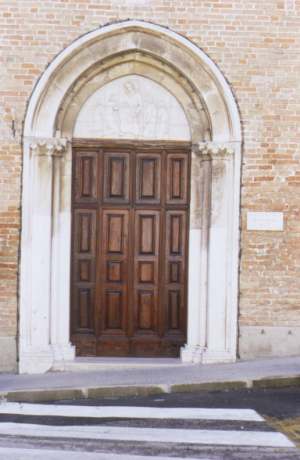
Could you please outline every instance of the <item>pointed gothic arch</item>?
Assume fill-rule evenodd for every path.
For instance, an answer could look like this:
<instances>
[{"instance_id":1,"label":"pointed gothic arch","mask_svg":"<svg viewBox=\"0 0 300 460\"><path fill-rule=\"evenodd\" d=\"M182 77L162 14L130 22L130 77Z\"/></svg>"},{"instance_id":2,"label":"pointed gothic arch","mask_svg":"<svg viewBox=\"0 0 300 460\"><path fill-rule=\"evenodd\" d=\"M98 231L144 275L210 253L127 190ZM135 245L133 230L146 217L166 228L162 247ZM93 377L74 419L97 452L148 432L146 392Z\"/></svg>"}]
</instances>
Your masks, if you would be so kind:
<instances>
[{"instance_id":1,"label":"pointed gothic arch","mask_svg":"<svg viewBox=\"0 0 300 460\"><path fill-rule=\"evenodd\" d=\"M239 212L241 144L241 129L238 109L230 88L221 72L203 51L187 39L169 29L144 21L129 20L102 27L80 37L58 55L48 66L35 87L29 102L24 125L24 166L23 175L19 350L20 372L30 373L44 372L52 368L63 368L65 362L74 359L74 350L69 341L70 218L71 212L71 142L77 116L83 104L95 91L116 78L133 74L149 78L170 92L178 101L185 113L190 127L192 149L191 206L189 263L188 340L181 353L183 361L196 362L227 362L236 360L238 279Z\"/></svg>"}]
</instances>

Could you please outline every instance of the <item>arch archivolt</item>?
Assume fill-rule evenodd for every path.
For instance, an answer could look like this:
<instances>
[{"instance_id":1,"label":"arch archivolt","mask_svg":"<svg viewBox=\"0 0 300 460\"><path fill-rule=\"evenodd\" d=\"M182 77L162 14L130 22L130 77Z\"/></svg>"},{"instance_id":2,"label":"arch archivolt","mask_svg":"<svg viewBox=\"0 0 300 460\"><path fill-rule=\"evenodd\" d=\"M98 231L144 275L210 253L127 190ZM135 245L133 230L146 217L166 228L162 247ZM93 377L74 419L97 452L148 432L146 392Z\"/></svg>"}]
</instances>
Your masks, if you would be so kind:
<instances>
[{"instance_id":1,"label":"arch archivolt","mask_svg":"<svg viewBox=\"0 0 300 460\"><path fill-rule=\"evenodd\" d=\"M182 107L188 120L191 131L191 139L193 143L211 139L211 133L210 120L202 100L191 83L182 75L172 67L169 68L164 64L150 56L135 51L126 53L120 56L109 59L106 62L88 71L78 79L62 103L58 115L55 125L61 133L63 137L72 137L75 122L79 112L89 97L99 89L108 83L124 76L135 75L143 76L152 80L164 88L174 96Z\"/></svg>"},{"instance_id":2,"label":"arch archivolt","mask_svg":"<svg viewBox=\"0 0 300 460\"><path fill-rule=\"evenodd\" d=\"M90 71L97 68L114 58L118 61L129 52L136 51L147 56L152 56L157 66L164 67L167 73L177 73L179 79L189 81L194 93L202 99L211 123L212 135L215 140L224 141L229 138L237 140L240 136L240 131L234 119L239 117L229 88L221 74L204 53L184 38L163 28L138 21L128 21L97 30L80 38L62 52L48 68L43 75L30 101L25 122L24 134L30 136L34 130L42 133L46 137L54 136L56 127L55 120L62 102L73 88L75 84L83 78L87 78ZM225 99L230 99L232 107L227 106ZM199 52L202 56L199 60Z\"/></svg>"},{"instance_id":3,"label":"arch archivolt","mask_svg":"<svg viewBox=\"0 0 300 460\"><path fill-rule=\"evenodd\" d=\"M43 372L49 369L64 369L67 362L74 360L74 349L69 342L70 274L71 161L72 157L71 144L77 119L82 108L97 91L114 81L134 75L152 80L176 99L184 113L189 126L192 149L191 204L189 261L188 340L182 351L182 361L197 362L228 362L236 359L237 321L240 168L241 142L240 122L237 107L230 89L218 68L202 51L182 36L162 27L139 21L125 21L104 27L81 37L60 53L42 75L30 99L24 125L24 154L20 300L20 372Z\"/></svg>"}]
</instances>

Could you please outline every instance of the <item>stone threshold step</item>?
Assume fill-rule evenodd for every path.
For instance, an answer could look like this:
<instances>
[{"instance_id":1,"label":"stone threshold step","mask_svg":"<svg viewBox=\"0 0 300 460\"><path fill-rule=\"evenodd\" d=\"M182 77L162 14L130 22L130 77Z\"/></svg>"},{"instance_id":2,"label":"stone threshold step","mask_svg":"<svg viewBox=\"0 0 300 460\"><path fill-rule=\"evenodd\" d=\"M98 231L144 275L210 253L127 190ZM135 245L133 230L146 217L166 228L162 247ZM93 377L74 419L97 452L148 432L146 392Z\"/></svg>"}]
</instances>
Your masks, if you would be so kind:
<instances>
[{"instance_id":1,"label":"stone threshold step","mask_svg":"<svg viewBox=\"0 0 300 460\"><path fill-rule=\"evenodd\" d=\"M178 358L129 358L103 357L99 358L95 357L81 357L76 359L73 361L66 361L62 363L54 363L51 370L54 371L65 371L72 372L91 371L104 370L106 369L113 370L143 368L161 368L191 366L191 363L184 363Z\"/></svg>"}]
</instances>

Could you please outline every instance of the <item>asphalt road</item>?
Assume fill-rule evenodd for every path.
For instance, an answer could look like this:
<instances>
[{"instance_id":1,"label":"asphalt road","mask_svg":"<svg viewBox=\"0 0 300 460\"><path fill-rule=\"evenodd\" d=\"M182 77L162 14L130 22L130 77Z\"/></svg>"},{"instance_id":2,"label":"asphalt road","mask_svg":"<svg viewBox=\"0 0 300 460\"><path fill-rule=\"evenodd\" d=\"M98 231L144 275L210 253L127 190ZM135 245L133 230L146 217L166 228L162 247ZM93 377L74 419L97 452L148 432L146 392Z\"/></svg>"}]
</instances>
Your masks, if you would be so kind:
<instances>
[{"instance_id":1,"label":"asphalt road","mask_svg":"<svg viewBox=\"0 0 300 460\"><path fill-rule=\"evenodd\" d=\"M100 460L137 460L166 458L216 460L242 460L246 459L287 460L300 459L300 450L293 448L258 446L233 445L240 434L254 436L277 436L278 430L285 434L300 447L300 387L274 390L250 390L185 393L143 397L105 398L96 400L66 401L44 405L44 415L30 415L25 413L0 415L0 427L9 424L20 427L20 431L13 435L0 434L0 460L32 460L41 454L44 460L76 460L82 453L82 458ZM188 418L149 418L138 415L137 407L145 407L160 408L163 415L165 408L214 409L240 409L241 415L245 409L252 409L260 416L264 417L266 421L238 419L226 420L221 416L214 419ZM189 442L188 434L194 435L197 430L204 430L209 434L224 433L229 436L235 433L236 439L232 437L232 444L223 445L218 436L208 444ZM117 406L116 410L122 412L121 408L130 407L132 416L107 416L101 419L87 416L88 407ZM84 430L102 430L105 434L103 439L81 439L80 427ZM172 433L187 433L187 441L173 440L170 444L164 437L170 429L177 430ZM76 406L83 406L79 416L73 417L67 415L69 405ZM65 407L65 415L47 415L52 406L54 411L58 404ZM136 431L146 433L146 438L142 440L134 439ZM41 433L31 434L25 430L33 426ZM112 435L110 430L119 430L116 439L106 439ZM42 429L58 429L55 437ZM159 434L160 438L151 440L154 432ZM65 429L69 430L65 436L58 431ZM119 439L120 434L125 430L125 439ZM150 440L146 439L150 432ZM15 446L20 450L14 451Z\"/></svg>"},{"instance_id":2,"label":"asphalt road","mask_svg":"<svg viewBox=\"0 0 300 460\"><path fill-rule=\"evenodd\" d=\"M143 397L139 396L123 397L109 397L98 399L66 401L59 401L58 404L87 405L99 405L138 406L161 407L190 407L225 408L250 408L258 411L261 415L281 419L300 417L300 387L295 388L246 390L206 391L190 393L176 393ZM56 404L52 402L48 404Z\"/></svg>"}]
</instances>

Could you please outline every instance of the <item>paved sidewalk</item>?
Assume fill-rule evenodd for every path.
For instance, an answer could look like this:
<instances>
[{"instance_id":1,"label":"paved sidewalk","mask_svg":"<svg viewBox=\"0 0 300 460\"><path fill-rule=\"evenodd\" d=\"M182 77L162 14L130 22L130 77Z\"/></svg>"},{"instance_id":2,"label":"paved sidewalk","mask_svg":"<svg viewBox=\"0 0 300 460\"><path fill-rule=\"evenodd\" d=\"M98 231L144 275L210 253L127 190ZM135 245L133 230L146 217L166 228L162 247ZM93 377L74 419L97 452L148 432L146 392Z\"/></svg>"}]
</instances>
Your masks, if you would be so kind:
<instances>
[{"instance_id":1,"label":"paved sidewalk","mask_svg":"<svg viewBox=\"0 0 300 460\"><path fill-rule=\"evenodd\" d=\"M81 398L90 398L102 396L123 396L135 394L148 394L204 390L242 388L256 388L300 385L300 357L287 358L264 359L249 361L241 361L231 364L192 365L188 364L181 364L179 360L137 360L127 361L127 365L122 367L122 360L114 359L115 367L105 364L106 360L93 361L99 364L99 369L84 371L82 365L80 371L56 372L51 372L41 375L24 375L0 374L0 397L10 400L21 401L39 401ZM92 363L92 359L86 361ZM78 362L83 363L82 359Z\"/></svg>"}]
</instances>

